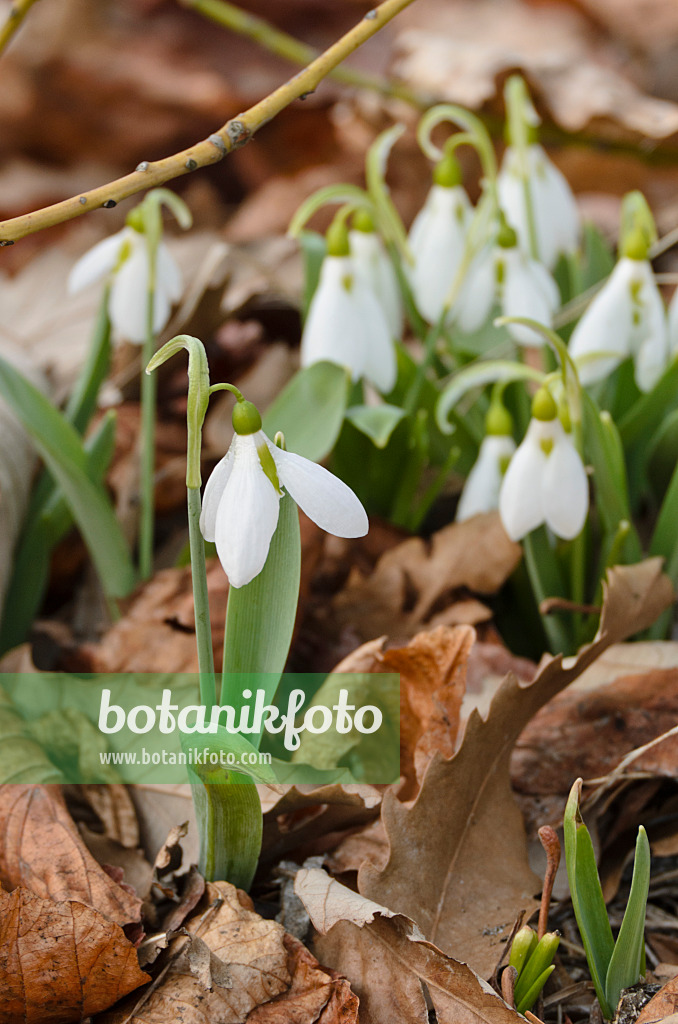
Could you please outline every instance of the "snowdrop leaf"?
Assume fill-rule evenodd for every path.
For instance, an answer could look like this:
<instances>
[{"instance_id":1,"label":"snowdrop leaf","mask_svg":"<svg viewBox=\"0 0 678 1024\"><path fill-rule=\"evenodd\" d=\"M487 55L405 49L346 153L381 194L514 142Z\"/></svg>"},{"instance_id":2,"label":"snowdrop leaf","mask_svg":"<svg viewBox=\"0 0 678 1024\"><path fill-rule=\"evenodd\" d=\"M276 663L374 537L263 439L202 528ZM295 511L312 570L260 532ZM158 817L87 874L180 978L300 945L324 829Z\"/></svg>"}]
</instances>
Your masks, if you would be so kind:
<instances>
[{"instance_id":1,"label":"snowdrop leaf","mask_svg":"<svg viewBox=\"0 0 678 1024\"><path fill-rule=\"evenodd\" d=\"M286 494L281 498L278 522L263 569L251 582L239 588L230 588L226 621L224 660L224 673L266 673L267 702L271 700L277 688L279 674L283 671L290 645L295 621L300 579L301 549L297 507L292 498ZM221 693L221 701L239 708L243 702L241 685L237 684L231 693Z\"/></svg>"},{"instance_id":2,"label":"snowdrop leaf","mask_svg":"<svg viewBox=\"0 0 678 1024\"><path fill-rule=\"evenodd\" d=\"M71 394L64 414L80 434L84 433L95 410L100 387L107 375L110 363L111 343L111 325L108 313L109 292L107 287L103 294L86 360L78 380Z\"/></svg>"},{"instance_id":3,"label":"snowdrop leaf","mask_svg":"<svg viewBox=\"0 0 678 1024\"><path fill-rule=\"evenodd\" d=\"M626 414L621 416L618 423L619 431L623 443L626 448L643 436L647 436L662 423L666 410L673 405L678 394L678 361L674 359L652 390L641 397Z\"/></svg>"},{"instance_id":4,"label":"snowdrop leaf","mask_svg":"<svg viewBox=\"0 0 678 1024\"><path fill-rule=\"evenodd\" d=\"M61 489L86 543L105 592L112 597L122 597L129 593L135 584L136 576L125 539L103 488L92 480L88 472L87 459L82 443L75 430L41 393L8 363L0 357L0 393L32 438L36 448Z\"/></svg>"},{"instance_id":5,"label":"snowdrop leaf","mask_svg":"<svg viewBox=\"0 0 678 1024\"><path fill-rule=\"evenodd\" d=\"M582 403L584 436L589 439L587 454L592 464L596 491L596 502L605 532L614 536L621 521L631 521L628 494L628 487L622 443L619 432L608 413L601 414L587 392L582 391ZM632 526L625 546L627 555L632 560L640 560L642 555L640 542L636 530Z\"/></svg>"},{"instance_id":6,"label":"snowdrop leaf","mask_svg":"<svg viewBox=\"0 0 678 1024\"><path fill-rule=\"evenodd\" d=\"M594 852L589 832L579 816L579 798L582 782L578 779L572 788L567 804L564 817L564 832L565 852L569 885L574 911L595 989L604 1015L608 1019L613 1018L605 996L605 981L614 947L613 938L598 875Z\"/></svg>"},{"instance_id":7,"label":"snowdrop leaf","mask_svg":"<svg viewBox=\"0 0 678 1024\"><path fill-rule=\"evenodd\" d=\"M580 270L581 276L581 284L580 291L584 291L599 283L609 276L614 268L614 259L609 247L602 234L593 223L587 222L584 226L584 252Z\"/></svg>"},{"instance_id":8,"label":"snowdrop leaf","mask_svg":"<svg viewBox=\"0 0 678 1024\"><path fill-rule=\"evenodd\" d=\"M436 408L436 418L439 428L446 433L451 433L451 426L448 420L449 413L466 394L473 389L480 388L490 383L501 382L509 383L514 381L527 380L542 383L544 374L527 365L505 360L495 360L470 365L455 375L441 394Z\"/></svg>"},{"instance_id":9,"label":"snowdrop leaf","mask_svg":"<svg viewBox=\"0 0 678 1024\"><path fill-rule=\"evenodd\" d=\"M608 968L605 984L606 999L610 1008L615 1009L618 1003L621 990L637 983L640 977L642 969L644 945L644 926L650 878L650 848L645 829L641 826L638 832L631 888L627 905L622 923Z\"/></svg>"},{"instance_id":10,"label":"snowdrop leaf","mask_svg":"<svg viewBox=\"0 0 678 1024\"><path fill-rule=\"evenodd\" d=\"M23 642L42 602L49 575L50 552L72 525L73 517L66 500L59 488L54 488L50 497L38 513L27 521L14 556L14 567L7 594L6 609L0 632L0 653ZM112 412L102 420L97 429L85 442L88 473L96 483L102 480L112 457L115 437L115 416Z\"/></svg>"},{"instance_id":11,"label":"snowdrop leaf","mask_svg":"<svg viewBox=\"0 0 678 1024\"><path fill-rule=\"evenodd\" d=\"M318 285L322 263L327 251L327 246L324 236L316 232L304 230L299 234L299 240L303 256L304 266L304 291L302 307L302 323L306 319L312 298Z\"/></svg>"},{"instance_id":12,"label":"snowdrop leaf","mask_svg":"<svg viewBox=\"0 0 678 1024\"><path fill-rule=\"evenodd\" d=\"M280 430L284 435L287 448L314 462L319 461L331 451L339 434L346 409L349 374L343 367L323 361L311 365L299 371L287 385L267 410L263 419L263 431L272 438Z\"/></svg>"},{"instance_id":13,"label":"snowdrop leaf","mask_svg":"<svg viewBox=\"0 0 678 1024\"><path fill-rule=\"evenodd\" d=\"M363 405L351 407L346 413L346 417L355 427L369 438L377 448L384 448L388 442L396 426L406 415L405 411L393 405L384 404L379 406L369 406Z\"/></svg>"}]
</instances>

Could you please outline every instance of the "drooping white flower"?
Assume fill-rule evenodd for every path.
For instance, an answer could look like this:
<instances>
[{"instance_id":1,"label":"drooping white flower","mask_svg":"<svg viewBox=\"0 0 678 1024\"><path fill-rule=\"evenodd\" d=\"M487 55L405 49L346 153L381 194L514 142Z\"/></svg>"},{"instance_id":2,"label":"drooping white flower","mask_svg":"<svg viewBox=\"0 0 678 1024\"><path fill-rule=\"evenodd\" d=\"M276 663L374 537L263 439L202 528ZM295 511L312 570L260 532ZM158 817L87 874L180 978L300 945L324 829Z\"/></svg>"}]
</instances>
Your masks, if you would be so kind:
<instances>
[{"instance_id":1,"label":"drooping white flower","mask_svg":"<svg viewBox=\"0 0 678 1024\"><path fill-rule=\"evenodd\" d=\"M669 343L670 354L673 359L678 353L678 289L677 287L668 306L668 321Z\"/></svg>"},{"instance_id":2,"label":"drooping white flower","mask_svg":"<svg viewBox=\"0 0 678 1024\"><path fill-rule=\"evenodd\" d=\"M68 291L75 293L106 276L110 276L110 294L108 308L111 324L119 336L134 343L143 344L146 337L146 329L149 275L149 252L145 236L129 225L122 230L98 243L78 260L71 270L68 280ZM153 318L153 331L156 335L165 327L169 319L172 306L181 297L182 285L180 272L166 245L161 241L157 244Z\"/></svg>"},{"instance_id":3,"label":"drooping white flower","mask_svg":"<svg viewBox=\"0 0 678 1024\"><path fill-rule=\"evenodd\" d=\"M669 342L666 312L649 260L622 256L609 278L583 314L570 339L569 348L572 357L577 360L581 384L587 386L605 378L626 358L633 357L636 383L641 391L646 392L652 389L667 366L669 355Z\"/></svg>"},{"instance_id":4,"label":"drooping white flower","mask_svg":"<svg viewBox=\"0 0 678 1024\"><path fill-rule=\"evenodd\" d=\"M468 476L461 494L456 514L457 521L463 521L475 515L497 509L499 501L499 494L504 473L516 448L513 438L505 435L487 435L481 443L477 459Z\"/></svg>"},{"instance_id":5,"label":"drooping white flower","mask_svg":"<svg viewBox=\"0 0 678 1024\"><path fill-rule=\"evenodd\" d=\"M483 249L472 262L459 298L453 309L454 321L463 332L470 333L477 331L488 319L496 303L505 316L530 318L550 328L554 313L560 304L559 292L554 280L542 264L530 258L514 244L507 245L497 244ZM508 324L507 329L516 342L523 345L540 346L544 344L544 338L534 330L519 324Z\"/></svg>"},{"instance_id":6,"label":"drooping white flower","mask_svg":"<svg viewBox=\"0 0 678 1024\"><path fill-rule=\"evenodd\" d=\"M459 270L464 253L471 212L471 207L467 194L461 185L448 186L433 184L423 206L416 216L409 231L409 246L414 262L408 273L413 295L418 309L424 318L431 323L436 323L440 317L452 286Z\"/></svg>"},{"instance_id":7,"label":"drooping white flower","mask_svg":"<svg viewBox=\"0 0 678 1024\"><path fill-rule=\"evenodd\" d=\"M402 301L395 270L381 240L374 230L353 229L349 233L350 253L357 276L366 283L379 302L385 315L393 339L401 337L403 325L403 314Z\"/></svg>"},{"instance_id":8,"label":"drooping white flower","mask_svg":"<svg viewBox=\"0 0 678 1024\"><path fill-rule=\"evenodd\" d=\"M219 558L232 586L237 588L246 585L263 569L277 524L282 485L307 516L324 530L340 537L357 537L367 534L368 520L362 504L350 488L326 469L296 454L284 451L271 442L260 428L248 433L236 433L225 457L217 464L205 487L199 528L205 540L215 542Z\"/></svg>"},{"instance_id":9,"label":"drooping white flower","mask_svg":"<svg viewBox=\"0 0 678 1024\"><path fill-rule=\"evenodd\" d=\"M353 259L348 255L332 255L330 251L323 261L318 285L310 305L301 341L301 363L304 367L320 361L327 361L343 366L349 370L354 381L364 377L382 392L387 393L394 387L396 380L396 357L391 331L382 307L370 287L357 271Z\"/></svg>"},{"instance_id":10,"label":"drooping white flower","mask_svg":"<svg viewBox=\"0 0 678 1024\"><path fill-rule=\"evenodd\" d=\"M532 201L538 258L552 271L560 255L576 252L579 243L580 223L576 202L566 178L550 160L541 146L534 142L526 148L526 159L529 189ZM510 225L516 230L521 247L527 252L531 251L525 190L522 177L520 155L513 146L508 146L505 152L497 182L500 203Z\"/></svg>"},{"instance_id":11,"label":"drooping white flower","mask_svg":"<svg viewBox=\"0 0 678 1024\"><path fill-rule=\"evenodd\" d=\"M570 540L577 536L583 527L588 509L588 485L585 467L569 433L566 433L558 417L544 420L532 417L524 439L517 449L504 476L499 497L499 511L505 529L511 540L518 541L544 523L559 537Z\"/></svg>"}]
</instances>

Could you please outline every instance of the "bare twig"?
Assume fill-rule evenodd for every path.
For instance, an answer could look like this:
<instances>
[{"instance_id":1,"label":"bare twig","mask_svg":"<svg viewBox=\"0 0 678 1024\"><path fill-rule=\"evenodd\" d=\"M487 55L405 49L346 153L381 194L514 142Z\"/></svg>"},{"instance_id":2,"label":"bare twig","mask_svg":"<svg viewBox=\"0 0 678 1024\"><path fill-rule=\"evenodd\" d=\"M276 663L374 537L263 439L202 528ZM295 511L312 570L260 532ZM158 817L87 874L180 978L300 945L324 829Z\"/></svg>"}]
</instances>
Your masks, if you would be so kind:
<instances>
[{"instance_id":1,"label":"bare twig","mask_svg":"<svg viewBox=\"0 0 678 1024\"><path fill-rule=\"evenodd\" d=\"M38 0L13 0L4 25L0 29L0 54L3 53L12 38L22 23L28 11Z\"/></svg>"},{"instance_id":2,"label":"bare twig","mask_svg":"<svg viewBox=\"0 0 678 1024\"><path fill-rule=\"evenodd\" d=\"M248 142L255 132L295 100L312 91L336 66L414 0L385 0L380 5L366 14L360 22L307 67L254 106L226 122L221 128L206 139L176 154L154 162L144 161L131 173L114 181L45 208L0 223L0 245L6 245L43 229L75 218L93 209L114 207L118 202L149 188L157 186L202 167L218 163L230 152Z\"/></svg>"},{"instance_id":3,"label":"bare twig","mask_svg":"<svg viewBox=\"0 0 678 1024\"><path fill-rule=\"evenodd\" d=\"M225 0L177 0L181 5L194 10L223 27L253 40L265 50L293 63L306 66L319 56L318 50L276 27L264 19L252 14ZM377 75L369 74L352 68L338 67L330 72L328 76L346 85L373 91L385 96L401 100L420 110L424 110L438 101L435 97L416 92L404 85Z\"/></svg>"}]
</instances>

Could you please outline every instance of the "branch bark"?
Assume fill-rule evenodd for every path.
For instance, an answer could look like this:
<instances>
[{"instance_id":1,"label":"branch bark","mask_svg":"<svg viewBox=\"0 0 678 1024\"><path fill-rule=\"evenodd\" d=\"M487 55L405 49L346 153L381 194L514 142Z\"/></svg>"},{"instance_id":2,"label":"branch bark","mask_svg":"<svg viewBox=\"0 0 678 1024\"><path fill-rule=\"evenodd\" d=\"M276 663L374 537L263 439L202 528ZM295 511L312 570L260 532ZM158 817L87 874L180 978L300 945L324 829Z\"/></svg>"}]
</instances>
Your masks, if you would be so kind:
<instances>
[{"instance_id":1,"label":"branch bark","mask_svg":"<svg viewBox=\"0 0 678 1024\"><path fill-rule=\"evenodd\" d=\"M142 161L134 171L114 181L39 210L0 222L0 246L11 244L26 236L75 218L94 209L114 207L117 203L146 189L160 185L205 166L218 163L230 152L245 144L258 130L295 100L314 91L318 84L343 60L410 4L414 0L386 0L366 14L360 22L307 67L254 106L230 119L215 133L186 149L158 161Z\"/></svg>"}]
</instances>

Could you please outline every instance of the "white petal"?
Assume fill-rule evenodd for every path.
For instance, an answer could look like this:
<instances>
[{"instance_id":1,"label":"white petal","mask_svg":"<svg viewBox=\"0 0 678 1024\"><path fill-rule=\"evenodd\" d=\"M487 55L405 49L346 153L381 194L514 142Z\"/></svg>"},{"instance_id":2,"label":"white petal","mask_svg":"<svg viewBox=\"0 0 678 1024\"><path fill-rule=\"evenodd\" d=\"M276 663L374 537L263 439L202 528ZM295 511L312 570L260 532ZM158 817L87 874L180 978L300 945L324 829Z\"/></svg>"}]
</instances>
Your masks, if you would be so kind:
<instances>
[{"instance_id":1,"label":"white petal","mask_svg":"<svg viewBox=\"0 0 678 1024\"><path fill-rule=\"evenodd\" d=\"M269 448L274 458L280 481L305 514L326 532L342 537L357 537L366 535L369 527L368 519L362 504L352 490L342 481L324 468L294 453L284 451L269 441Z\"/></svg>"},{"instance_id":2,"label":"white petal","mask_svg":"<svg viewBox=\"0 0 678 1024\"><path fill-rule=\"evenodd\" d=\"M409 244L414 260L414 266L408 273L415 301L420 312L431 323L438 321L460 265L465 246L466 235L471 208L466 192L459 186L451 188L435 185L430 190L424 205L412 224L409 235Z\"/></svg>"},{"instance_id":3,"label":"white petal","mask_svg":"<svg viewBox=\"0 0 678 1024\"><path fill-rule=\"evenodd\" d=\"M364 350L360 343L361 325L355 331L357 316L354 307L354 292L355 276L352 262L349 258L328 256L323 260L319 283L311 302L301 340L301 365L306 366L325 360L344 366L349 370L354 381L361 378L364 368Z\"/></svg>"},{"instance_id":4,"label":"white petal","mask_svg":"<svg viewBox=\"0 0 678 1024\"><path fill-rule=\"evenodd\" d=\"M557 439L547 460L542 479L542 500L546 524L557 536L568 540L578 536L584 525L589 505L589 491L586 473L581 458L570 437L563 431Z\"/></svg>"},{"instance_id":5,"label":"white petal","mask_svg":"<svg viewBox=\"0 0 678 1024\"><path fill-rule=\"evenodd\" d=\"M610 277L583 314L572 335L569 344L570 354L576 361L600 351L610 355L589 360L585 359L578 365L580 381L585 386L605 378L626 358L632 354L632 312L631 291L634 279L634 260L622 259L617 264Z\"/></svg>"},{"instance_id":6,"label":"white petal","mask_svg":"<svg viewBox=\"0 0 678 1024\"><path fill-rule=\"evenodd\" d=\"M640 390L646 392L652 389L666 368L669 360L669 341L666 309L654 277L651 266L648 261L633 261L635 265L635 287L632 305L635 316L631 334L631 345L634 356L635 378Z\"/></svg>"},{"instance_id":7,"label":"white petal","mask_svg":"<svg viewBox=\"0 0 678 1024\"><path fill-rule=\"evenodd\" d=\"M673 358L678 352L678 288L676 288L669 304L668 313L668 324L670 353Z\"/></svg>"},{"instance_id":8,"label":"white petal","mask_svg":"<svg viewBox=\"0 0 678 1024\"><path fill-rule=\"evenodd\" d=\"M68 292L73 293L78 292L113 271L116 266L121 249L129 237L132 229L125 228L115 234L104 239L95 245L76 262L70 272L68 279Z\"/></svg>"},{"instance_id":9,"label":"white petal","mask_svg":"<svg viewBox=\"0 0 678 1024\"><path fill-rule=\"evenodd\" d=\"M498 507L500 489L503 478L503 463L511 458L516 449L515 443L511 437L489 435L483 439L477 459L468 476L459 500L456 515L457 521L463 521L477 514L491 511Z\"/></svg>"},{"instance_id":10,"label":"white petal","mask_svg":"<svg viewBox=\"0 0 678 1024\"><path fill-rule=\"evenodd\" d=\"M540 439L553 436L549 424L533 419L530 423L525 438L513 456L506 472L501 486L499 498L499 509L502 522L507 533L512 540L519 540L544 522L544 516L542 502L542 478L546 467L547 457L540 445Z\"/></svg>"},{"instance_id":11,"label":"white petal","mask_svg":"<svg viewBox=\"0 0 678 1024\"><path fill-rule=\"evenodd\" d=\"M265 563L278 519L280 495L262 469L256 449L255 435L236 436L231 449L234 457L232 469L217 510L215 536L217 552L232 587L244 586L260 573Z\"/></svg>"},{"instance_id":12,"label":"white petal","mask_svg":"<svg viewBox=\"0 0 678 1024\"><path fill-rule=\"evenodd\" d=\"M475 257L463 282L459 296L453 307L454 320L460 330L466 333L473 333L487 322L495 302L497 285L493 248L485 248Z\"/></svg>"},{"instance_id":13,"label":"white petal","mask_svg":"<svg viewBox=\"0 0 678 1024\"><path fill-rule=\"evenodd\" d=\"M504 315L530 318L550 328L554 309L554 293L545 283L543 273L548 273L535 261L530 260L516 248L501 250L505 271L501 304ZM546 340L537 332L522 325L512 324L507 326L510 334L521 345L542 346Z\"/></svg>"},{"instance_id":14,"label":"white petal","mask_svg":"<svg viewBox=\"0 0 678 1024\"><path fill-rule=\"evenodd\" d=\"M148 291L148 261L144 240L139 235L139 240L131 254L116 273L112 284L109 305L109 315L113 326L119 335L129 341L139 344L144 342L146 335Z\"/></svg>"},{"instance_id":15,"label":"white petal","mask_svg":"<svg viewBox=\"0 0 678 1024\"><path fill-rule=\"evenodd\" d=\"M536 216L540 258L550 269L554 267L560 254L576 252L579 243L580 227L579 214L576 201L565 176L550 160L540 146L531 146L532 154L531 162L535 184Z\"/></svg>"},{"instance_id":16,"label":"white petal","mask_svg":"<svg viewBox=\"0 0 678 1024\"><path fill-rule=\"evenodd\" d=\"M541 146L534 144L528 150L528 177L532 200L539 258L549 269L553 269L560 254L576 251L579 234L579 216L575 201L566 179L549 159ZM500 204L511 226L516 230L521 248L528 254L531 250L530 237L523 184L521 176L518 155L512 147L507 147L498 179Z\"/></svg>"},{"instance_id":17,"label":"white petal","mask_svg":"<svg viewBox=\"0 0 678 1024\"><path fill-rule=\"evenodd\" d=\"M323 262L320 281L312 301L302 337L301 350L301 364L306 366L318 361L325 360L347 367L354 381L365 375L380 390L386 392L392 389L396 375L396 358L388 323L379 302L356 273L351 259L347 257L327 257Z\"/></svg>"},{"instance_id":18,"label":"white petal","mask_svg":"<svg viewBox=\"0 0 678 1024\"><path fill-rule=\"evenodd\" d=\"M156 278L158 291L162 289L171 305L180 299L183 287L181 274L177 265L168 248L164 243L160 242L158 246L156 258Z\"/></svg>"},{"instance_id":19,"label":"white petal","mask_svg":"<svg viewBox=\"0 0 678 1024\"><path fill-rule=\"evenodd\" d=\"M377 233L354 230L349 232L351 255L357 273L374 293L381 305L384 312L393 338L398 338L402 335L403 319L402 302L394 267Z\"/></svg>"},{"instance_id":20,"label":"white petal","mask_svg":"<svg viewBox=\"0 0 678 1024\"><path fill-rule=\"evenodd\" d=\"M200 530L205 540L214 543L217 512L225 487L230 477L233 466L233 446L232 444L227 453L215 466L206 484L203 496L200 520Z\"/></svg>"}]
</instances>

